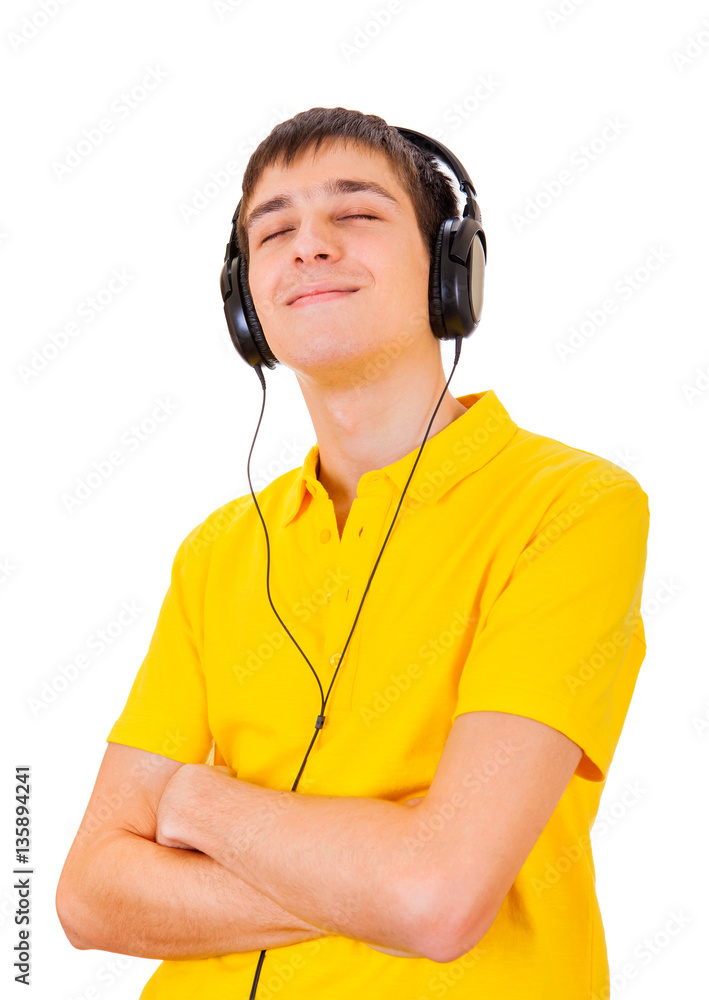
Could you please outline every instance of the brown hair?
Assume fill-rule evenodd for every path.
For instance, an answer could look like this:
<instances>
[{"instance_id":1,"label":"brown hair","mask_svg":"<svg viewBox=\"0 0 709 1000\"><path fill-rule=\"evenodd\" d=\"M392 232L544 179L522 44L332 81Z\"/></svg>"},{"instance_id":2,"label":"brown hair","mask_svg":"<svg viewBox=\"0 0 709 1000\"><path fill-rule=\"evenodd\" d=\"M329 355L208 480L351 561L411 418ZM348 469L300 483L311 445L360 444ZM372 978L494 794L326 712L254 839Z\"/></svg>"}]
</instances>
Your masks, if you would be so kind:
<instances>
[{"instance_id":1,"label":"brown hair","mask_svg":"<svg viewBox=\"0 0 709 1000\"><path fill-rule=\"evenodd\" d=\"M455 188L448 177L438 169L436 156L418 148L380 117L338 107L322 108L316 107L300 113L275 126L250 157L242 180L242 199L237 226L237 238L240 251L247 265L249 261L248 238L245 228L246 209L264 169L277 162L288 168L299 154L312 146L315 154L325 140L331 139L357 143L380 151L387 156L400 183L411 199L420 230L431 259L436 236L441 223L448 218L457 216L459 212Z\"/></svg>"}]
</instances>

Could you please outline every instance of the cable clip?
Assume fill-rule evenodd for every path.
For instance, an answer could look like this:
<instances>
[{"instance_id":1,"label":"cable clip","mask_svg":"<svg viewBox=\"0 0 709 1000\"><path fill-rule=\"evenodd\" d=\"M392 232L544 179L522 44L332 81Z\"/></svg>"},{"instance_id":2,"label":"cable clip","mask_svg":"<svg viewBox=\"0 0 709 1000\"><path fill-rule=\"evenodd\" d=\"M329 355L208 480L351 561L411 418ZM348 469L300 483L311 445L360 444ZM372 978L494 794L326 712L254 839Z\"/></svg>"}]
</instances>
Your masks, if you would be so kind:
<instances>
[{"instance_id":1,"label":"cable clip","mask_svg":"<svg viewBox=\"0 0 709 1000\"><path fill-rule=\"evenodd\" d=\"M324 725L325 717L324 715L320 715L317 717L316 724L316 730L318 730L322 729L323 725Z\"/></svg>"}]
</instances>

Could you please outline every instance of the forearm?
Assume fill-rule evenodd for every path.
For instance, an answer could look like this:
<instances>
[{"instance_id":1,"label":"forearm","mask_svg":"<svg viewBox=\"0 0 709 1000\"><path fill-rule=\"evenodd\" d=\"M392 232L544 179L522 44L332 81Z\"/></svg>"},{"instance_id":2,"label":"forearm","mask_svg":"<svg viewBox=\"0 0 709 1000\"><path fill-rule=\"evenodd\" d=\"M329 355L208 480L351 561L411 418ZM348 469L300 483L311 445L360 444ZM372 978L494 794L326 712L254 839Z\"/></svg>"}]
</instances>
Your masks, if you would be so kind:
<instances>
[{"instance_id":1,"label":"forearm","mask_svg":"<svg viewBox=\"0 0 709 1000\"><path fill-rule=\"evenodd\" d=\"M69 927L71 939L76 946L149 958L195 958L281 947L324 936L327 932L296 917L205 854L163 846L126 831L105 837L81 857L81 870L66 872L71 891Z\"/></svg>"},{"instance_id":2,"label":"forearm","mask_svg":"<svg viewBox=\"0 0 709 1000\"><path fill-rule=\"evenodd\" d=\"M186 841L207 854L278 904L297 914L301 919L340 935L409 954L421 954L418 943L430 910L426 887L431 885L424 858L415 872L404 846L413 829L411 811L396 803L359 797L333 797L274 791L234 779L201 772L209 784L199 789L199 774L194 774L201 797L190 802L185 812L192 818Z\"/></svg>"}]
</instances>

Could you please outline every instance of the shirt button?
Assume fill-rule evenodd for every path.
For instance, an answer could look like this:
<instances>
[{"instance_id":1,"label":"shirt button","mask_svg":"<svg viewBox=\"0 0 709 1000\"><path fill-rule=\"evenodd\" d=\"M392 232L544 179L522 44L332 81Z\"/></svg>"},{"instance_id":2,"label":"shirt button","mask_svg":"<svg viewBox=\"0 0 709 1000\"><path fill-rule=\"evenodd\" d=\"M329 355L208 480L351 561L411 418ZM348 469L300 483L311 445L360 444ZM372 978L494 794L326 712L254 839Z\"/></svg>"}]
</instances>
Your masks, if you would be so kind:
<instances>
[{"instance_id":1,"label":"shirt button","mask_svg":"<svg viewBox=\"0 0 709 1000\"><path fill-rule=\"evenodd\" d=\"M324 529L320 535L320 539L322 543L326 543L330 540L331 534L330 529Z\"/></svg>"},{"instance_id":2,"label":"shirt button","mask_svg":"<svg viewBox=\"0 0 709 1000\"><path fill-rule=\"evenodd\" d=\"M332 667L336 666L340 658L341 653L334 653L330 658L329 662Z\"/></svg>"}]
</instances>

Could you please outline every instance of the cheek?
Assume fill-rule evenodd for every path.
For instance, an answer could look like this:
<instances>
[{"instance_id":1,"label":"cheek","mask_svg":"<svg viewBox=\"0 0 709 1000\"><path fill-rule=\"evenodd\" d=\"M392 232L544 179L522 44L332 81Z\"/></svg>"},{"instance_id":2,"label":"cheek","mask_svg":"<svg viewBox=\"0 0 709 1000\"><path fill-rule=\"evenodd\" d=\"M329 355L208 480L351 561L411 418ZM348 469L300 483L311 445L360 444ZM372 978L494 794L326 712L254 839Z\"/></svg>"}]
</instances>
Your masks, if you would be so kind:
<instances>
[{"instance_id":1,"label":"cheek","mask_svg":"<svg viewBox=\"0 0 709 1000\"><path fill-rule=\"evenodd\" d=\"M262 322L268 322L274 310L273 303L275 288L273 281L257 273L249 273L248 284L252 300L260 321Z\"/></svg>"}]
</instances>

